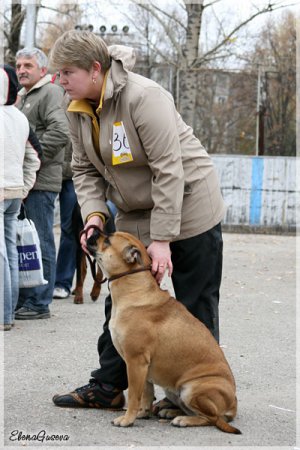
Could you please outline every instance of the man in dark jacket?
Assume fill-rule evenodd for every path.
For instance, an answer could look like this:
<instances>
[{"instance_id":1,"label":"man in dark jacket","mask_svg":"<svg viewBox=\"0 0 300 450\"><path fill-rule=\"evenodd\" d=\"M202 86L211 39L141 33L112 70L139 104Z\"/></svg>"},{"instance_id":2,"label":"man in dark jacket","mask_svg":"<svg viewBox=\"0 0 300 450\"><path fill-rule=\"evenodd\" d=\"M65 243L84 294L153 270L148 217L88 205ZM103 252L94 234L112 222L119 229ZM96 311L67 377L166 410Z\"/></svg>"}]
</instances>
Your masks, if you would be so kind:
<instances>
[{"instance_id":1,"label":"man in dark jacket","mask_svg":"<svg viewBox=\"0 0 300 450\"><path fill-rule=\"evenodd\" d=\"M19 93L20 99L18 107L27 117L40 142L43 152L42 164L34 188L30 193L26 201L26 211L28 218L32 219L35 224L40 238L44 273L44 277L48 281L47 285L31 288L21 289L15 319L42 319L50 317L49 305L52 301L55 277L56 252L53 232L55 200L61 189L62 179L62 170L64 158L64 149L69 141L69 135L67 122L65 114L60 105L63 99L63 90L51 82L51 75L47 75L47 57L42 51L36 48L28 49L24 48L17 53L16 68L19 82L23 87Z\"/></svg>"}]
</instances>

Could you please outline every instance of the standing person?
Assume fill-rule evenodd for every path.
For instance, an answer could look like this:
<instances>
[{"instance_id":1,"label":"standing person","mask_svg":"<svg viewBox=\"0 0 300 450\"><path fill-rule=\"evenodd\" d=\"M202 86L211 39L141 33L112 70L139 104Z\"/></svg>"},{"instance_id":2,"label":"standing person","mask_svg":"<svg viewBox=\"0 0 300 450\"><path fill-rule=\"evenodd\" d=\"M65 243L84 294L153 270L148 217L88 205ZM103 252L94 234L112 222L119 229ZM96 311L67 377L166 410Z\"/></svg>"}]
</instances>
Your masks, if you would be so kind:
<instances>
[{"instance_id":1,"label":"standing person","mask_svg":"<svg viewBox=\"0 0 300 450\"><path fill-rule=\"evenodd\" d=\"M152 272L159 284L166 270L171 275L176 296L192 314L205 324L217 340L219 339L218 308L222 266L222 238L220 222L225 210L216 172L210 158L190 127L186 125L176 110L172 96L158 84L131 71L135 61L133 49L122 46L107 47L101 38L90 32L68 31L55 42L51 55L52 64L60 71L60 81L71 101L66 107L73 148L72 170L75 188L86 228L93 224L102 228L108 214L105 199L111 200L117 206L116 229L132 233L143 241L152 260ZM108 295L105 306L106 320L98 344L100 367L92 372L90 383L67 394L54 396L53 401L58 406L107 408L122 409L125 401L123 391L128 387L125 363L114 348L108 328L111 311L111 299ZM86 250L86 238L81 236L82 247Z\"/></svg>"},{"instance_id":2,"label":"standing person","mask_svg":"<svg viewBox=\"0 0 300 450\"><path fill-rule=\"evenodd\" d=\"M72 178L71 160L72 158L72 146L70 140L65 149L65 154L62 175L63 177L61 190L59 194L60 220L60 229L61 233L56 263L56 271L55 286L53 294L53 298L58 299L65 299L70 296L74 274L76 269L76 256L78 248L78 241L74 233L72 219L74 208L77 207L77 199ZM62 88L59 83L59 78L57 73L55 73L52 78L51 82L54 83Z\"/></svg>"},{"instance_id":3,"label":"standing person","mask_svg":"<svg viewBox=\"0 0 300 450\"><path fill-rule=\"evenodd\" d=\"M3 330L10 330L14 321L14 312L18 299L19 288L18 255L16 243L17 231L17 218L19 214L21 203L35 183L36 173L40 166L40 160L38 155L41 151L38 141L30 132L28 120L14 105L16 101L18 92L18 80L14 69L10 66L0 67L0 122L3 127L0 137L0 162L1 166L0 189L0 263L1 271L4 275L1 285L1 318L0 325Z\"/></svg>"},{"instance_id":4,"label":"standing person","mask_svg":"<svg viewBox=\"0 0 300 450\"><path fill-rule=\"evenodd\" d=\"M56 252L53 232L55 200L61 189L62 179L62 169L64 157L64 149L69 140L68 126L65 114L61 106L64 94L62 89L51 82L51 75L47 73L47 57L42 51L36 48L25 48L17 52L16 70L19 81L23 87L19 93L20 99L18 107L27 117L39 140L43 151L43 157L41 166L34 189L30 192L26 201L26 211L28 218L34 221L40 239L44 276L49 284L32 288L21 289L15 318L24 320L31 319L44 319L50 317L49 305L52 301L55 277Z\"/></svg>"},{"instance_id":5,"label":"standing person","mask_svg":"<svg viewBox=\"0 0 300 450\"><path fill-rule=\"evenodd\" d=\"M70 296L74 274L76 267L76 263L77 241L73 230L72 219L73 210L77 204L77 197L74 188L72 177L71 161L72 155L72 146L70 142L65 149L65 158L63 168L63 175L62 188L59 194L60 214L60 225L61 233L56 265L56 273L55 286L53 294L53 298L58 299L64 299Z\"/></svg>"}]
</instances>

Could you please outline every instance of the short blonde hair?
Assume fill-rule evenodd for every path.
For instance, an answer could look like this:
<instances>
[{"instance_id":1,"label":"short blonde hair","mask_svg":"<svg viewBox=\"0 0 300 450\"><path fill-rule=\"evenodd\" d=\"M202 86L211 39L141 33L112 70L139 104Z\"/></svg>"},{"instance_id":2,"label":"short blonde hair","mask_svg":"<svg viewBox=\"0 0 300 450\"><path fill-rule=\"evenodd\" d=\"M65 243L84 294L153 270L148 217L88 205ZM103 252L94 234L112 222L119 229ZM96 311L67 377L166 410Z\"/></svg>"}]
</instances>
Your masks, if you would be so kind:
<instances>
[{"instance_id":1,"label":"short blonde hair","mask_svg":"<svg viewBox=\"0 0 300 450\"><path fill-rule=\"evenodd\" d=\"M104 72L110 67L111 63L110 57L106 43L98 36L94 32L85 31L71 30L64 33L54 44L49 57L51 67L58 70L65 66L75 66L88 71L90 70L94 61L101 62L102 72Z\"/></svg>"}]
</instances>

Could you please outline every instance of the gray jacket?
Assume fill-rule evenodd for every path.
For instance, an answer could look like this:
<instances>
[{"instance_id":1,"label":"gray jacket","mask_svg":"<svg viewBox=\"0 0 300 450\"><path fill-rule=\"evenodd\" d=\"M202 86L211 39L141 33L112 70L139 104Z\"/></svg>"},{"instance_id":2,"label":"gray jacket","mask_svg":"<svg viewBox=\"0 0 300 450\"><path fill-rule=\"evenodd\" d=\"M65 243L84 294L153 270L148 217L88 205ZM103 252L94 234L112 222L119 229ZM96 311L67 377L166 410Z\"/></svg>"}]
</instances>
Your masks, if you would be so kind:
<instances>
[{"instance_id":1,"label":"gray jacket","mask_svg":"<svg viewBox=\"0 0 300 450\"><path fill-rule=\"evenodd\" d=\"M68 126L65 114L61 106L64 94L63 90L58 86L51 82L51 75L47 74L27 92L24 88L20 90L19 95L21 99L17 106L27 117L33 130L38 138L43 150L43 155L41 167L33 190L39 190L57 192L61 190L63 164L64 160L64 151L65 147L69 142L69 137Z\"/></svg>"}]
</instances>

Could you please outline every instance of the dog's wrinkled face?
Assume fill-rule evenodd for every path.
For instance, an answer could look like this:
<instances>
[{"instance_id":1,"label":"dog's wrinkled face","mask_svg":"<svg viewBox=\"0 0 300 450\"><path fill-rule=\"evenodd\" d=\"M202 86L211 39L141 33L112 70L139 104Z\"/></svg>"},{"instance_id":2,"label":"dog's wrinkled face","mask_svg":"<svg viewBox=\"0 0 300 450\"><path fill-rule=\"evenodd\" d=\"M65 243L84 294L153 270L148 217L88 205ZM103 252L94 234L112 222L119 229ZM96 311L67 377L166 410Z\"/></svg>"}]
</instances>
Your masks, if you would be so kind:
<instances>
[{"instance_id":1,"label":"dog's wrinkled face","mask_svg":"<svg viewBox=\"0 0 300 450\"><path fill-rule=\"evenodd\" d=\"M107 277L118 274L137 267L145 266L150 264L150 259L145 248L142 243L133 236L127 233L118 232L108 235L102 234L96 232L87 240L87 247L89 251L95 258L97 262Z\"/></svg>"}]
</instances>

